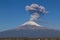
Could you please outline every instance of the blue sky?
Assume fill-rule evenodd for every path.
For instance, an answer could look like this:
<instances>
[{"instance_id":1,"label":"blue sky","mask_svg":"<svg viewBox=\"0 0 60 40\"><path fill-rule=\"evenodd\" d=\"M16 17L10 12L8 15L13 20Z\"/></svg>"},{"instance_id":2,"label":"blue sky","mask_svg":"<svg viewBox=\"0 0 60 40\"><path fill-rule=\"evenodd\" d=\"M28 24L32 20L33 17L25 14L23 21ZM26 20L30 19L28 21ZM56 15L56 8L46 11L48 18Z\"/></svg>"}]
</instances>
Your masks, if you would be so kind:
<instances>
[{"instance_id":1,"label":"blue sky","mask_svg":"<svg viewBox=\"0 0 60 40\"><path fill-rule=\"evenodd\" d=\"M0 0L0 31L3 31L15 28L19 27L21 24L29 20L30 14L25 10L25 6L28 5L35 3L41 5L45 6L45 7L48 12L48 14L43 16L42 17L41 19L45 21L46 21L46 23L38 22L39 24L43 26L48 28L52 28L58 30L60 30L60 0Z\"/></svg>"}]
</instances>

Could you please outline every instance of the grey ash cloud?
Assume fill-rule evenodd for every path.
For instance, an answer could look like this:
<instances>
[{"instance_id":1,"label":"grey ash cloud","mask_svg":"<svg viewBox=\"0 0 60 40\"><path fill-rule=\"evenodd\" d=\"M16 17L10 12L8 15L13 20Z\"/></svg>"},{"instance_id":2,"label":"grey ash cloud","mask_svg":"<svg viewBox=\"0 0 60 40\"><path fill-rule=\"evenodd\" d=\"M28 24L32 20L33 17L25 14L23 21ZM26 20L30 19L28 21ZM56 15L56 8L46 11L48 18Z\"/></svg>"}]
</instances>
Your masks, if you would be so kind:
<instances>
[{"instance_id":1,"label":"grey ash cloud","mask_svg":"<svg viewBox=\"0 0 60 40\"><path fill-rule=\"evenodd\" d=\"M36 4L30 4L32 5L28 5L24 8L26 8L26 11L30 12L31 15L30 20L34 21L32 20L38 20L36 19L40 18L40 16L47 13L47 12L44 6L43 6Z\"/></svg>"}]
</instances>

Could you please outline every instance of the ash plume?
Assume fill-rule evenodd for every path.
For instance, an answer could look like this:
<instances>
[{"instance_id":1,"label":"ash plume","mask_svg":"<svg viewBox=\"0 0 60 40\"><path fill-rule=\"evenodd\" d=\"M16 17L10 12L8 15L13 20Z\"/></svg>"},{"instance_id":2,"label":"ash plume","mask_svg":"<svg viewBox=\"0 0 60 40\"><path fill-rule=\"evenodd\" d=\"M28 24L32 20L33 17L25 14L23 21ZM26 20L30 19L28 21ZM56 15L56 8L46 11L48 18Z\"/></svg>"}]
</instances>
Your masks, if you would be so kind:
<instances>
[{"instance_id":1,"label":"ash plume","mask_svg":"<svg viewBox=\"0 0 60 40\"><path fill-rule=\"evenodd\" d=\"M31 15L30 19L31 21L38 20L38 18L39 18L43 15L47 13L47 12L44 6L43 6L36 4L30 4L32 5L28 5L24 8L26 8L26 11L30 12Z\"/></svg>"}]
</instances>

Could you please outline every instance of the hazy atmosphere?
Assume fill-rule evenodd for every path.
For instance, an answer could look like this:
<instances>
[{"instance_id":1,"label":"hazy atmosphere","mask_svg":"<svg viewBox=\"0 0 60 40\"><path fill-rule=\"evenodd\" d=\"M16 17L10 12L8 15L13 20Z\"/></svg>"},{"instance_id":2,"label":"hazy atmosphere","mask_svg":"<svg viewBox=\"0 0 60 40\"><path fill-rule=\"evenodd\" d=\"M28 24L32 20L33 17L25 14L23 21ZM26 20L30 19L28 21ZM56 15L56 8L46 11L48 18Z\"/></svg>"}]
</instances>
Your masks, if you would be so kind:
<instances>
[{"instance_id":1,"label":"hazy atmosphere","mask_svg":"<svg viewBox=\"0 0 60 40\"><path fill-rule=\"evenodd\" d=\"M18 27L25 22L29 20L33 20L36 21L39 25L41 25L42 27L52 28L52 29L60 30L60 0L0 0L0 31L5 31L5 30L13 29ZM35 18L34 17L32 18L30 12L32 11L30 9L26 9L26 6L28 6L28 8L31 7L32 4L37 4L38 6L42 6L44 9L43 13L46 13L42 15L41 17L38 15L38 17L36 17L37 14L36 15L32 15L35 16ZM36 18L38 18L36 19ZM29 11L29 12L28 12ZM41 11L40 11L41 12ZM38 13L39 14L39 13ZM41 15L41 14L40 14ZM34 19L33 19L34 18ZM37 20L38 19L38 20Z\"/></svg>"}]
</instances>

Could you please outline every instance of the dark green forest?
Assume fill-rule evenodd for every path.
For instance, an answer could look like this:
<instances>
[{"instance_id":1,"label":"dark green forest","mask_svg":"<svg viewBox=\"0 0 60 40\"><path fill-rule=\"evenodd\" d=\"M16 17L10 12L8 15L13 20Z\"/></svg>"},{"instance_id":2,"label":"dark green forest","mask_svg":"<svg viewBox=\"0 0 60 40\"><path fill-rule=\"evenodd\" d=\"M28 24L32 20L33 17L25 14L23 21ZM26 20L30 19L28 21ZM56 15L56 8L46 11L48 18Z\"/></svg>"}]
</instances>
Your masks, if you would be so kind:
<instances>
[{"instance_id":1,"label":"dark green forest","mask_svg":"<svg viewBox=\"0 0 60 40\"><path fill-rule=\"evenodd\" d=\"M0 38L0 40L60 40L60 38Z\"/></svg>"}]
</instances>

